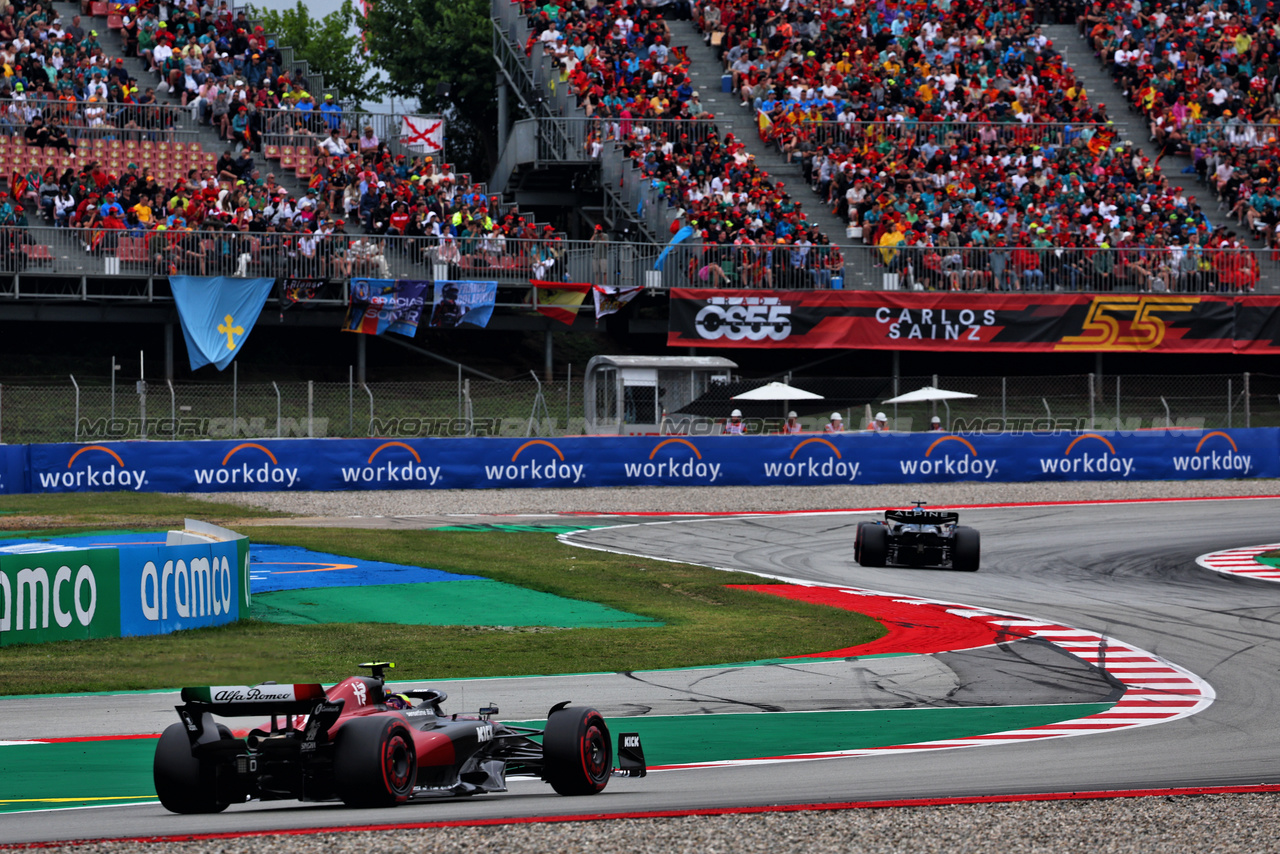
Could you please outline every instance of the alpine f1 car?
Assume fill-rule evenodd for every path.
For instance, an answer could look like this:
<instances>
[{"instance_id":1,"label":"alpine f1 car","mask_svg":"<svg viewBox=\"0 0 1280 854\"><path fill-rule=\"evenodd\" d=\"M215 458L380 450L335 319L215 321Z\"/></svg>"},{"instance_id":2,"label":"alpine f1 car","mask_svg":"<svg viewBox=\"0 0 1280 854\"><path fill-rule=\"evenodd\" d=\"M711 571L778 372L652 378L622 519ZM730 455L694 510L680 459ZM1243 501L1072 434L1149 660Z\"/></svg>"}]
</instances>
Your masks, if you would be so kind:
<instances>
[{"instance_id":1,"label":"alpine f1 car","mask_svg":"<svg viewBox=\"0 0 1280 854\"><path fill-rule=\"evenodd\" d=\"M550 709L545 729L532 729L493 721L497 706L482 707L476 716L446 715L440 706L447 694L430 688L393 693L384 686L384 673L393 663L362 663L372 675L351 677L326 690L319 683L183 688L177 710L181 721L166 728L158 743L153 765L155 788L164 807L176 813L213 813L247 800L340 800L353 807L389 807L417 798L505 792L507 775L537 775L561 795L592 795L603 790L611 776L646 776L646 767L638 733L619 734L616 770L608 726L596 709L559 703ZM270 716L270 721L239 738L215 716Z\"/></svg>"},{"instance_id":2,"label":"alpine f1 car","mask_svg":"<svg viewBox=\"0 0 1280 854\"><path fill-rule=\"evenodd\" d=\"M862 522L857 525L854 549L855 560L864 567L904 566L949 568L962 571L978 571L980 559L980 535L976 529L958 525L959 514L954 512L927 511L922 508L925 502L916 501L911 509L884 511L884 522Z\"/></svg>"}]
</instances>

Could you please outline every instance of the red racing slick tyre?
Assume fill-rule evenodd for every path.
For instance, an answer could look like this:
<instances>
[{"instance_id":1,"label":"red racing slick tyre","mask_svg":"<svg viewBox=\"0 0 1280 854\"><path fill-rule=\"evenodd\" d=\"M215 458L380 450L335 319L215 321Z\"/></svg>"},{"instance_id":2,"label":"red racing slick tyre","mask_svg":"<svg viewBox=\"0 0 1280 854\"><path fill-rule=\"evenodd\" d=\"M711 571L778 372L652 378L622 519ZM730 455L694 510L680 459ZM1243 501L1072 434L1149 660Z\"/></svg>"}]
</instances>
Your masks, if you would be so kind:
<instances>
[{"instance_id":1,"label":"red racing slick tyre","mask_svg":"<svg viewBox=\"0 0 1280 854\"><path fill-rule=\"evenodd\" d=\"M567 707L553 712L548 721L543 740L544 766L543 777L558 794L569 796L596 794L604 789L611 775L613 755L609 731L603 717L595 709L584 707Z\"/></svg>"},{"instance_id":2,"label":"red racing slick tyre","mask_svg":"<svg viewBox=\"0 0 1280 854\"><path fill-rule=\"evenodd\" d=\"M410 732L401 721L390 717L375 716L347 720L337 732L334 749L334 779L336 793L345 804L354 807L390 807L406 802L412 794L417 775L416 749Z\"/></svg>"},{"instance_id":3,"label":"red racing slick tyre","mask_svg":"<svg viewBox=\"0 0 1280 854\"><path fill-rule=\"evenodd\" d=\"M216 768L208 763L203 763L193 755L192 746L183 723L174 723L165 729L158 742L153 763L153 781L161 804L169 811L182 814L215 813L226 809L228 803L217 801ZM219 725L224 737L230 738L230 731Z\"/></svg>"}]
</instances>

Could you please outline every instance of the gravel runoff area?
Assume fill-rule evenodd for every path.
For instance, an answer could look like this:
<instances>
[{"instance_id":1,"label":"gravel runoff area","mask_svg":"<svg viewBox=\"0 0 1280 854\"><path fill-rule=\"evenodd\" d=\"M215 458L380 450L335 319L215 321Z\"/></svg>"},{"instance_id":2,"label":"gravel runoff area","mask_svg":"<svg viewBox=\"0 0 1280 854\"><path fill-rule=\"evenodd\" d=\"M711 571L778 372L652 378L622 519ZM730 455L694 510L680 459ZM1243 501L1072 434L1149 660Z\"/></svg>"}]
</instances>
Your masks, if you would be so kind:
<instances>
[{"instance_id":1,"label":"gravel runoff area","mask_svg":"<svg viewBox=\"0 0 1280 854\"><path fill-rule=\"evenodd\" d=\"M398 490L331 492L238 492L193 494L188 497L264 508L308 517L445 515L458 514L551 514L565 512L592 512L606 514L665 512L688 514L727 512L817 510L899 506L918 498L935 505L1107 500L1112 499L1280 495L1280 481L1256 479L1198 481L985 483L840 486L613 487L609 488L553 489L505 488L469 490Z\"/></svg>"},{"instance_id":2,"label":"gravel runoff area","mask_svg":"<svg viewBox=\"0 0 1280 854\"><path fill-rule=\"evenodd\" d=\"M803 851L807 854L897 852L1039 852L1087 851L1094 854L1203 850L1223 854L1272 850L1280 822L1280 794L1247 794L979 804L883 809L854 809L605 821L525 824L312 835L288 835L166 843L119 842L49 848L45 851L168 854L217 851L227 854L297 854L314 851L430 852L436 854L498 849L514 852L591 850L600 854L695 854ZM1279 495L1280 480L1221 480L1176 482L999 483L809 487L643 487L596 489L520 489L298 493L225 493L192 497L256 506L306 516L370 516L584 512L611 513L664 512L692 513L838 509L897 505L917 497L938 505L1118 499Z\"/></svg>"},{"instance_id":3,"label":"gravel runoff area","mask_svg":"<svg viewBox=\"0 0 1280 854\"><path fill-rule=\"evenodd\" d=\"M1133 797L1109 800L998 803L903 808L853 809L673 818L452 827L391 831L268 836L166 843L144 842L99 843L42 848L44 852L181 854L216 851L225 854L291 854L313 851L446 854L472 854L477 851L532 852L590 851L605 854L767 854L804 851L808 854L915 852L1030 854L1077 852L1092 854L1139 854L1143 852L1211 851L1217 854L1242 854L1274 850L1280 818L1280 794Z\"/></svg>"}]
</instances>

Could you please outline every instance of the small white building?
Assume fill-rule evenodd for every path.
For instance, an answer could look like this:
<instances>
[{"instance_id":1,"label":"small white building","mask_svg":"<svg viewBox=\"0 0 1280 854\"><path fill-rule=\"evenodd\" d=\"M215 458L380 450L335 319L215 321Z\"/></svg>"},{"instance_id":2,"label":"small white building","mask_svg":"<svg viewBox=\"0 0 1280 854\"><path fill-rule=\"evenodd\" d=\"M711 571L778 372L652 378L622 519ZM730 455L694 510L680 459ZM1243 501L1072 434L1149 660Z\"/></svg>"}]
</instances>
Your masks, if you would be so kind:
<instances>
[{"instance_id":1,"label":"small white building","mask_svg":"<svg viewBox=\"0 0 1280 854\"><path fill-rule=\"evenodd\" d=\"M723 357L683 356L595 356L588 362L584 382L584 409L587 434L628 434L664 432L664 414L676 412L704 394L713 383L728 383L737 364Z\"/></svg>"}]
</instances>

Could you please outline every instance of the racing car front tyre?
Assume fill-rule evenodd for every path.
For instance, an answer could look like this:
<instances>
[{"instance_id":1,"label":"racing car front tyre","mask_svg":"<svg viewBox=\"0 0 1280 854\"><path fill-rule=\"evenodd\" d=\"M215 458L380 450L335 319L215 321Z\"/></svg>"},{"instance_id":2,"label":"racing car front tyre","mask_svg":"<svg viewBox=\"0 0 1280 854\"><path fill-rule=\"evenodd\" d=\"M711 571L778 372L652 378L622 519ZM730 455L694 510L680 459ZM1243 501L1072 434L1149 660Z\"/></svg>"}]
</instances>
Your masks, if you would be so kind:
<instances>
[{"instance_id":1,"label":"racing car front tyre","mask_svg":"<svg viewBox=\"0 0 1280 854\"><path fill-rule=\"evenodd\" d=\"M860 565L866 567L885 567L888 554L888 531L886 527L878 524L867 524L861 531L861 546L857 560Z\"/></svg>"},{"instance_id":2,"label":"racing car front tyre","mask_svg":"<svg viewBox=\"0 0 1280 854\"><path fill-rule=\"evenodd\" d=\"M553 712L547 723L543 738L544 778L558 794L569 796L596 794L604 789L611 775L613 756L610 736L606 723L598 711L585 707L567 707Z\"/></svg>"},{"instance_id":3,"label":"racing car front tyre","mask_svg":"<svg viewBox=\"0 0 1280 854\"><path fill-rule=\"evenodd\" d=\"M977 529L965 526L956 526L952 547L952 569L971 572L979 570L980 556L980 535Z\"/></svg>"},{"instance_id":4,"label":"racing car front tyre","mask_svg":"<svg viewBox=\"0 0 1280 854\"><path fill-rule=\"evenodd\" d=\"M215 813L226 809L228 804L217 800L216 769L212 764L202 762L194 756L190 740L183 723L175 723L166 728L158 742L153 763L153 781L161 804L169 811L182 814ZM230 737L229 730L219 724L219 730L224 737Z\"/></svg>"},{"instance_id":5,"label":"racing car front tyre","mask_svg":"<svg viewBox=\"0 0 1280 854\"><path fill-rule=\"evenodd\" d=\"M334 779L336 794L348 807L394 807L408 800L416 782L417 771L416 752L412 736L408 729L396 719L385 716L349 719L337 732L334 750Z\"/></svg>"}]
</instances>

